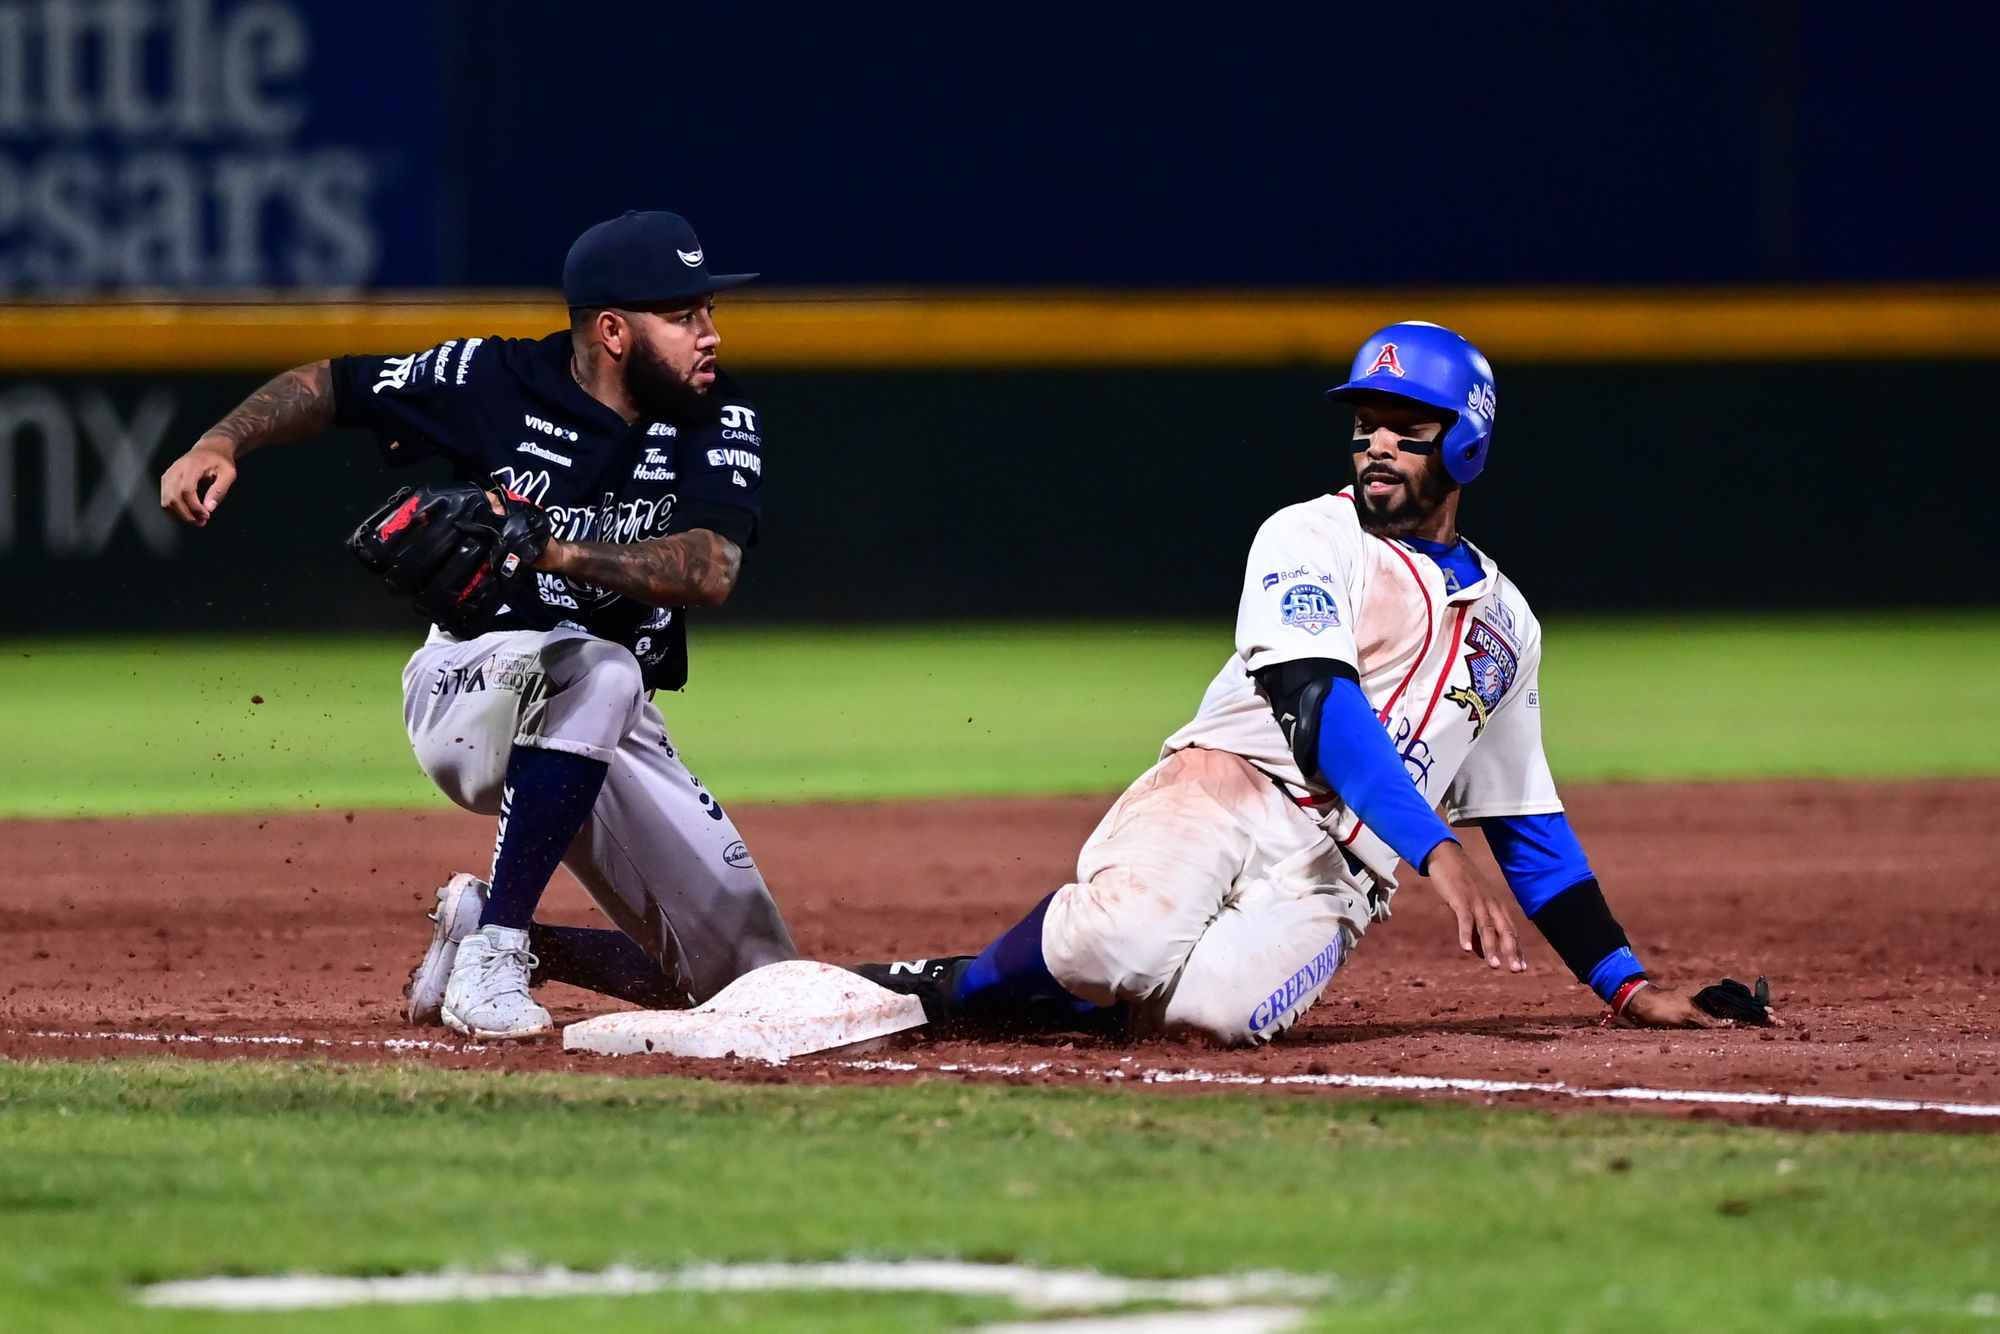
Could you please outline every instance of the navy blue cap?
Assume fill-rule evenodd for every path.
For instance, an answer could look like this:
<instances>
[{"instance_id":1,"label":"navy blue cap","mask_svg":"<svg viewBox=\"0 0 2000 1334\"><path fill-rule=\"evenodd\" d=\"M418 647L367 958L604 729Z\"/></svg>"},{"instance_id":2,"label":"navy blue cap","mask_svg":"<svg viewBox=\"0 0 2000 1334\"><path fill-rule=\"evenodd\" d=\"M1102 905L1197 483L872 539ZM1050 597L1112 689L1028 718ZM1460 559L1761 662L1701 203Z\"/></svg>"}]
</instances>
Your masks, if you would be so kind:
<instances>
[{"instance_id":1,"label":"navy blue cap","mask_svg":"<svg viewBox=\"0 0 2000 1334\"><path fill-rule=\"evenodd\" d=\"M759 274L711 274L706 267L704 250L689 222L675 213L626 211L622 216L591 226L573 244L564 263L563 288L566 303L570 308L631 307L676 303L749 282Z\"/></svg>"}]
</instances>

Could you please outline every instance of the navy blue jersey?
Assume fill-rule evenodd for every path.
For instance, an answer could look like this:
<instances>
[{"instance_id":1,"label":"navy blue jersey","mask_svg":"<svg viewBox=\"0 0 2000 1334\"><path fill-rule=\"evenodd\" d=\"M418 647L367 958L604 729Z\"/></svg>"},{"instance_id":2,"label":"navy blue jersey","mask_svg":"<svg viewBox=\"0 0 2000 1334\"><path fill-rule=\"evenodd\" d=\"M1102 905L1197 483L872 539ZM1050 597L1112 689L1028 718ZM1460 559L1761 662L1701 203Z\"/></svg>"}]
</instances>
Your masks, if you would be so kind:
<instances>
[{"instance_id":1,"label":"navy blue jersey","mask_svg":"<svg viewBox=\"0 0 2000 1334\"><path fill-rule=\"evenodd\" d=\"M538 340L495 338L453 340L408 356L351 356L332 359L337 424L374 429L392 465L445 455L460 478L482 482L496 476L513 492L547 509L560 539L626 543L706 527L747 548L758 539L762 461L759 415L728 376L719 374L696 421L642 420L631 424L583 390L571 375L571 337L565 330ZM509 606L495 629L577 628L627 646L640 661L649 688L679 689L688 671L684 608L652 608L609 591L535 571L536 604Z\"/></svg>"}]
</instances>

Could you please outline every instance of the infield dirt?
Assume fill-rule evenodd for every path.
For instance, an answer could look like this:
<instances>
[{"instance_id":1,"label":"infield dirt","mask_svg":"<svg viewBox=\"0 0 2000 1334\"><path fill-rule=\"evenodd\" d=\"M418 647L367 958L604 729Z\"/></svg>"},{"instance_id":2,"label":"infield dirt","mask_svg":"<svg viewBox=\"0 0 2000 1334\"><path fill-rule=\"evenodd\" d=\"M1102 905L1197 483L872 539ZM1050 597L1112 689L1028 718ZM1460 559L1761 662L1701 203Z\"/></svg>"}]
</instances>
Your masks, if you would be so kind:
<instances>
[{"instance_id":1,"label":"infield dirt","mask_svg":"<svg viewBox=\"0 0 2000 1334\"><path fill-rule=\"evenodd\" d=\"M1264 1074L1403 1074L2000 1103L2000 1039L1992 1005L2000 954L2000 779L1891 783L1821 782L1609 785L1572 789L1568 805L1615 908L1656 976L1684 985L1767 972L1787 1026L1778 1030L1665 1033L1598 1029L1599 1006L1530 929L1530 974L1496 975L1458 955L1446 913L1421 879L1405 872L1392 919L1373 928L1302 1025L1269 1049L1233 1054L1168 1043L1133 1050L1070 1037L1011 1044L909 1040L899 1055L923 1064L1052 1060L1076 1080L1131 1064ZM510 1049L445 1047L397 1052L385 1040L451 1036L408 1028L398 1015L401 985L427 937L432 888L454 870L483 868L490 856L491 822L448 809L230 817L0 822L0 1056L87 1059L163 1051L163 1044L107 1034L298 1037L308 1046L168 1042L174 1054L415 1060L444 1065L816 1081L899 1078L809 1057L782 1069L744 1063L568 1056L553 1044ZM1069 874L1107 798L731 807L807 956L841 963L974 950ZM1840 1126L1994 1129L1990 1120L1700 1108L1686 1115ZM551 920L602 923L578 886L560 875L542 914ZM542 994L561 1022L620 1007L584 993L552 986Z\"/></svg>"}]
</instances>

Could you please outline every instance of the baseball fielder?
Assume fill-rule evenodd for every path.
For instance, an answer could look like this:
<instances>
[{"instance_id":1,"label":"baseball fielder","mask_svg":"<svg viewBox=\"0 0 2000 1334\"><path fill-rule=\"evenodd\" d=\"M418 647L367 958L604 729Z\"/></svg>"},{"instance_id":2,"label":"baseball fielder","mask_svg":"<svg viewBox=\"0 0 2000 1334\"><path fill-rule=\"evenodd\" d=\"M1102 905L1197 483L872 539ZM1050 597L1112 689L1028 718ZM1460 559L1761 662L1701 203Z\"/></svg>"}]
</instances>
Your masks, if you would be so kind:
<instances>
[{"instance_id":1,"label":"baseball fielder","mask_svg":"<svg viewBox=\"0 0 2000 1334\"><path fill-rule=\"evenodd\" d=\"M340 356L281 374L209 430L162 476L161 504L182 521L203 527L232 488L242 455L335 425L371 427L392 466L442 455L462 481L401 492L353 536L355 553L436 623L403 672L404 720L420 766L453 802L499 820L490 883L460 874L439 890L432 943L410 979L408 1018L491 1040L538 1037L553 1025L528 988L551 978L659 1008L697 1004L749 969L796 957L787 929L742 839L716 800L682 763L651 693L687 680L685 608L725 602L761 525L762 435L756 408L718 368L712 294L757 276L711 274L694 230L677 214L629 213L586 230L567 255L563 283L571 327L538 340L463 337L408 356ZM620 931L548 926L531 919L557 863L568 866Z\"/></svg>"},{"instance_id":2,"label":"baseball fielder","mask_svg":"<svg viewBox=\"0 0 2000 1334\"><path fill-rule=\"evenodd\" d=\"M1283 509L1264 522L1249 551L1232 654L1210 685L1195 718L1166 741L1161 760L1118 799L1083 847L1075 881L1055 891L978 955L860 967L871 980L923 999L929 1019L1193 1034L1227 1045L1260 1044L1286 1031L1318 998L1369 925L1387 917L1399 859L1418 869L1454 912L1459 946L1497 969L1525 970L1505 896L1476 868L1445 821L1481 827L1515 900L1575 974L1627 1022L1672 1028L1718 1022L1686 997L1651 981L1614 916L1564 813L1542 749L1541 628L1520 590L1457 530L1461 493L1485 466L1496 406L1487 359L1463 337L1430 323L1408 322L1381 329L1362 346L1349 380L1328 394L1354 411L1355 486ZM1729 982L1700 995L1723 1014L1763 1022L1763 996Z\"/></svg>"}]
</instances>

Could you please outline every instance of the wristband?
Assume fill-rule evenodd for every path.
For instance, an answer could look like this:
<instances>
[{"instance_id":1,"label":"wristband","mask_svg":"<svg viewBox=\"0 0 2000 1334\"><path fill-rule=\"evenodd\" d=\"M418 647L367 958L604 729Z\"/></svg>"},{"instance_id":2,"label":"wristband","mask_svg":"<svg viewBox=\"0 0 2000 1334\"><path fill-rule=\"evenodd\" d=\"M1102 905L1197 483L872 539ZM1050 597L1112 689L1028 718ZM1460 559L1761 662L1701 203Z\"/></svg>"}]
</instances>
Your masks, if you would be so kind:
<instances>
[{"instance_id":1,"label":"wristband","mask_svg":"<svg viewBox=\"0 0 2000 1334\"><path fill-rule=\"evenodd\" d=\"M1641 975L1626 980L1611 997L1609 1003L1613 1018L1622 1018L1627 1007L1637 992L1649 985L1649 981L1645 976Z\"/></svg>"}]
</instances>

